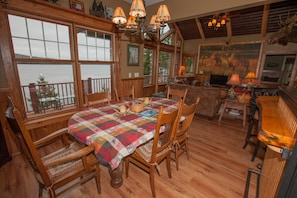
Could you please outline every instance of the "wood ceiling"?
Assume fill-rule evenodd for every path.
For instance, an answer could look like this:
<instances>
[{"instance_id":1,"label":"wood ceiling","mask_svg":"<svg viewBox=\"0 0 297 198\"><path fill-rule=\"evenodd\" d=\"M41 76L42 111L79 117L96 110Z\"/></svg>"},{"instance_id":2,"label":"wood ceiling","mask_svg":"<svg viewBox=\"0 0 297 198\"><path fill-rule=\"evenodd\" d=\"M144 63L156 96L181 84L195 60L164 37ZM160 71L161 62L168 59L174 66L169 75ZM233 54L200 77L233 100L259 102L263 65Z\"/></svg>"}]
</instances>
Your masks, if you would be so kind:
<instances>
[{"instance_id":1,"label":"wood ceiling","mask_svg":"<svg viewBox=\"0 0 297 198\"><path fill-rule=\"evenodd\" d=\"M284 20L297 14L297 0L288 0L268 5L264 5L231 11L227 13L213 13L217 14L229 16L226 23L227 24L216 30L213 28L208 27L208 22L213 16L211 15L199 18L194 18L181 21L177 21L174 25L178 28L184 40L197 39L201 39L203 40L211 38L220 37L227 37L227 41L231 40L232 36L238 36L254 34L261 34L264 38L267 33L273 33L279 30L280 28L279 22Z\"/></svg>"}]
</instances>

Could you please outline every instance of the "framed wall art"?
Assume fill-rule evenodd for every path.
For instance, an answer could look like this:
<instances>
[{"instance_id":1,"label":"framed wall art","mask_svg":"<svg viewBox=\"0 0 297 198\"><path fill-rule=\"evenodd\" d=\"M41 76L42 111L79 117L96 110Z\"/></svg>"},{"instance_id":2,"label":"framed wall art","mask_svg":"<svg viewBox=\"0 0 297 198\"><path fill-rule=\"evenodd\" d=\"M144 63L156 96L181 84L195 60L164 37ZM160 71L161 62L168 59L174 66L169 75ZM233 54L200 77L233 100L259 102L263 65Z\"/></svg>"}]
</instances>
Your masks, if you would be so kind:
<instances>
[{"instance_id":1,"label":"framed wall art","mask_svg":"<svg viewBox=\"0 0 297 198\"><path fill-rule=\"evenodd\" d=\"M139 46L135 45L128 45L128 51L127 49L128 54L127 61L128 59L128 64L126 65L131 66L139 66Z\"/></svg>"},{"instance_id":2,"label":"framed wall art","mask_svg":"<svg viewBox=\"0 0 297 198\"><path fill-rule=\"evenodd\" d=\"M70 0L70 8L77 11L84 13L85 13L84 8L84 3L78 0Z\"/></svg>"},{"instance_id":3,"label":"framed wall art","mask_svg":"<svg viewBox=\"0 0 297 198\"><path fill-rule=\"evenodd\" d=\"M242 79L248 72L252 71L257 73L260 63L259 61L261 56L260 51L261 53L261 48L262 42L258 42L256 43L237 43L225 45L224 44L220 45L201 45L199 48L199 59L198 72L208 74L213 74L226 75L230 76L231 74L235 73L239 74Z\"/></svg>"}]
</instances>

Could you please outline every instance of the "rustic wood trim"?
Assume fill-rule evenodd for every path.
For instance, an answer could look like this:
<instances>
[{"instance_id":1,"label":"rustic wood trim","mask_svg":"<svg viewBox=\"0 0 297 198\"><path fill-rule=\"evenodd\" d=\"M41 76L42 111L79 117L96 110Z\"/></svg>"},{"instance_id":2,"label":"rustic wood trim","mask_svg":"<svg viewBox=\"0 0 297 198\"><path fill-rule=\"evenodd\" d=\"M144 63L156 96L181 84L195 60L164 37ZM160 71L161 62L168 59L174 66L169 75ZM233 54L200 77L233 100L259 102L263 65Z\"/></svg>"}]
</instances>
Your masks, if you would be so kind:
<instances>
[{"instance_id":1,"label":"rustic wood trim","mask_svg":"<svg viewBox=\"0 0 297 198\"><path fill-rule=\"evenodd\" d=\"M231 18L228 19L230 20L226 20L226 24L227 34L227 38L228 40L226 41L230 42L232 37L232 31ZM225 15L228 16L230 15L230 12L225 12Z\"/></svg>"},{"instance_id":2,"label":"rustic wood trim","mask_svg":"<svg viewBox=\"0 0 297 198\"><path fill-rule=\"evenodd\" d=\"M115 32L115 25L111 21L94 16L88 14L84 14L80 12L73 10L51 3L39 0L30 1L10 0L6 6L6 11L12 11L30 14L52 19L63 21L71 23L75 23L80 25L85 26L93 27L100 30L104 30L110 32Z\"/></svg>"},{"instance_id":3,"label":"rustic wood trim","mask_svg":"<svg viewBox=\"0 0 297 198\"><path fill-rule=\"evenodd\" d=\"M202 40L205 41L205 36L200 20L197 18L195 18L195 21L197 26Z\"/></svg>"},{"instance_id":4,"label":"rustic wood trim","mask_svg":"<svg viewBox=\"0 0 297 198\"><path fill-rule=\"evenodd\" d=\"M270 6L270 4L265 4L264 6L262 20L261 35L263 38L266 36L266 32L267 28L268 18Z\"/></svg>"}]
</instances>

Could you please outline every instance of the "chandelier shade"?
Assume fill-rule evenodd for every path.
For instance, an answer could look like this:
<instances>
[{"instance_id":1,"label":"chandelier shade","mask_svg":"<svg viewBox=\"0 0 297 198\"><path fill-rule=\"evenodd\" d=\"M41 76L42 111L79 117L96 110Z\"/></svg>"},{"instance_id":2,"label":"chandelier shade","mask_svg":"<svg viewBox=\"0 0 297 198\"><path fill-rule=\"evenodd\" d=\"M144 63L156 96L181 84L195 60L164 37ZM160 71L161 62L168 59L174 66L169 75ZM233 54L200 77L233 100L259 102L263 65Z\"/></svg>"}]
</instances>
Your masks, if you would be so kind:
<instances>
[{"instance_id":1,"label":"chandelier shade","mask_svg":"<svg viewBox=\"0 0 297 198\"><path fill-rule=\"evenodd\" d=\"M118 24L125 24L127 21L125 14L122 8L121 7L117 7L114 12L113 18L112 19L113 23Z\"/></svg>"},{"instance_id":2,"label":"chandelier shade","mask_svg":"<svg viewBox=\"0 0 297 198\"><path fill-rule=\"evenodd\" d=\"M143 2L142 0L133 0L130 10L129 15L132 16L137 17L141 17L141 18L146 16L146 13Z\"/></svg>"},{"instance_id":3,"label":"chandelier shade","mask_svg":"<svg viewBox=\"0 0 297 198\"><path fill-rule=\"evenodd\" d=\"M152 32L153 33L157 32L157 30L166 26L166 22L170 20L171 18L169 11L166 5L161 5L158 9L157 14L152 16L150 20L148 25L145 24L146 15L146 11L144 5L143 0L133 0L130 9L128 20L127 19L123 10L121 7L117 7L114 12L114 14L112 18L113 23L115 23L117 28L120 30L130 31L136 33Z\"/></svg>"},{"instance_id":4,"label":"chandelier shade","mask_svg":"<svg viewBox=\"0 0 297 198\"><path fill-rule=\"evenodd\" d=\"M160 5L160 6L157 12L156 20L160 22L169 21L171 18L169 11L166 5Z\"/></svg>"},{"instance_id":5,"label":"chandelier shade","mask_svg":"<svg viewBox=\"0 0 297 198\"><path fill-rule=\"evenodd\" d=\"M126 26L126 28L131 29L137 29L138 27L138 25L135 20L136 20L136 17L132 16L130 16L127 21Z\"/></svg>"}]
</instances>

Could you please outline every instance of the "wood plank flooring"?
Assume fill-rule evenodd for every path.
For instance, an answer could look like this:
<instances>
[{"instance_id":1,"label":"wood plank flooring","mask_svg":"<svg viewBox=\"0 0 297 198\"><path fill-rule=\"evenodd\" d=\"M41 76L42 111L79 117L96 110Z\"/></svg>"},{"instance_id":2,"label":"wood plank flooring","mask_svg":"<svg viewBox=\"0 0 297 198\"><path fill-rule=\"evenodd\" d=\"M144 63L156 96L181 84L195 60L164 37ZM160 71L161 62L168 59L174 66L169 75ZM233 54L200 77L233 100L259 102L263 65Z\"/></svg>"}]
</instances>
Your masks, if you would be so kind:
<instances>
[{"instance_id":1,"label":"wood plank flooring","mask_svg":"<svg viewBox=\"0 0 297 198\"><path fill-rule=\"evenodd\" d=\"M196 117L193 122L189 132L190 136L190 160L187 160L185 154L180 157L180 164L179 171L176 170L175 162L172 160L172 179L168 178L165 163L161 164L161 176L155 175L156 191L157 197L210 198L234 198L243 197L248 168L252 168L257 169L256 165L262 162L264 152L261 151L253 163L251 158L254 147L250 145L243 149L242 148L247 130L247 126L242 129L242 121L236 120L222 119L221 123L218 122L218 116L211 121L205 118ZM120 197L139 198L148 198L152 197L150 187L148 174L131 164L128 179L123 174L124 182L120 188L115 189L110 186L110 180L107 167L101 166L101 181L102 191L101 195L97 194L94 179L72 190L61 196L67 198L73 198L84 197L89 198L93 197L116 198ZM0 169L0 197L6 198L31 197L38 197L38 186L28 166L19 155L13 157L12 161L4 165ZM256 181L256 176L252 176L249 194L250 198L255 197ZM43 191L43 197L48 197L47 192Z\"/></svg>"}]
</instances>

